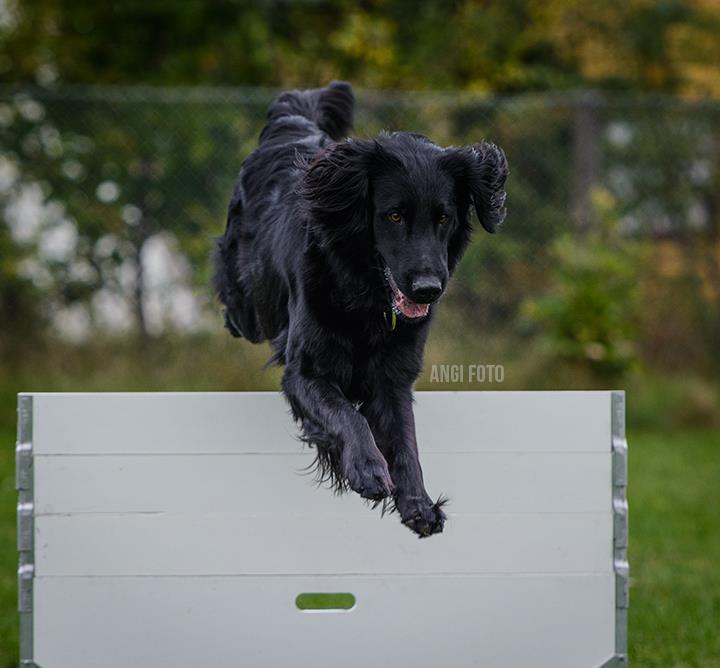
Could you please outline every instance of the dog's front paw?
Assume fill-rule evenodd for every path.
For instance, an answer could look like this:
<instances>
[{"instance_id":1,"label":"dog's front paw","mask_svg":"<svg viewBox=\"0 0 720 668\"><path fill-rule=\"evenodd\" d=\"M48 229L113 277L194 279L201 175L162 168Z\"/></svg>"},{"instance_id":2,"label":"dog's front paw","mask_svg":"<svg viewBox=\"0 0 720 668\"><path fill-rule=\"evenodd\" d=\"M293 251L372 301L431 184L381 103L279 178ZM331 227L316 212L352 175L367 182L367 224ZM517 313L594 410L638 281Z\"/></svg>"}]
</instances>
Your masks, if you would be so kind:
<instances>
[{"instance_id":1,"label":"dog's front paw","mask_svg":"<svg viewBox=\"0 0 720 668\"><path fill-rule=\"evenodd\" d=\"M392 495L394 487L387 464L383 456L379 453L355 454L346 458L343 463L344 474L350 488L364 498L375 501L379 501Z\"/></svg>"},{"instance_id":2,"label":"dog's front paw","mask_svg":"<svg viewBox=\"0 0 720 668\"><path fill-rule=\"evenodd\" d=\"M446 498L440 497L434 504L427 495L416 497L400 497L395 500L396 507L400 515L402 523L421 538L429 536L443 531L446 516L442 509L447 502Z\"/></svg>"}]
</instances>

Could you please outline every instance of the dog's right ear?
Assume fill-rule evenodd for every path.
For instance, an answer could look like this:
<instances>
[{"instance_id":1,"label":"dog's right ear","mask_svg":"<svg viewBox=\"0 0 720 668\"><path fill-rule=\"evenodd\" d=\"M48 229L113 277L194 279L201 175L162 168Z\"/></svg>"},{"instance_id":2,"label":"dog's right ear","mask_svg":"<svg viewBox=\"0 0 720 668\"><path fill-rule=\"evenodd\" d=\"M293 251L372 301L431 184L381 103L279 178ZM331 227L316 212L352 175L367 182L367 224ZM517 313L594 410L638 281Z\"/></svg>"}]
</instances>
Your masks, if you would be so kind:
<instances>
[{"instance_id":1,"label":"dog's right ear","mask_svg":"<svg viewBox=\"0 0 720 668\"><path fill-rule=\"evenodd\" d=\"M336 235L353 236L369 230L369 222L372 211L370 199L370 171L379 153L380 149L374 140L358 140L354 139L335 144L315 157L305 168L305 174L298 193L304 200L313 223L322 227L324 232L332 237Z\"/></svg>"}]
</instances>

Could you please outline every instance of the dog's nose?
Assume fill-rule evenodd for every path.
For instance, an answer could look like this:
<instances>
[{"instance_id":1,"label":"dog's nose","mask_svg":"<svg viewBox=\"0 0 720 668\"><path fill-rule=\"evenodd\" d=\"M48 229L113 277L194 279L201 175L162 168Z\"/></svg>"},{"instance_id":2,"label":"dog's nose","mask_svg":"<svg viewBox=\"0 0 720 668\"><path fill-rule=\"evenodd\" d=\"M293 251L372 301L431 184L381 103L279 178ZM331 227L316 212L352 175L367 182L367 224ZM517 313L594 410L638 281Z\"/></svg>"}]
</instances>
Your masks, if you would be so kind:
<instances>
[{"instance_id":1,"label":"dog's nose","mask_svg":"<svg viewBox=\"0 0 720 668\"><path fill-rule=\"evenodd\" d=\"M429 303L434 301L439 297L442 292L442 283L440 279L434 276L427 275L417 277L412 281L411 286L412 292L411 297L414 302L421 303Z\"/></svg>"}]
</instances>

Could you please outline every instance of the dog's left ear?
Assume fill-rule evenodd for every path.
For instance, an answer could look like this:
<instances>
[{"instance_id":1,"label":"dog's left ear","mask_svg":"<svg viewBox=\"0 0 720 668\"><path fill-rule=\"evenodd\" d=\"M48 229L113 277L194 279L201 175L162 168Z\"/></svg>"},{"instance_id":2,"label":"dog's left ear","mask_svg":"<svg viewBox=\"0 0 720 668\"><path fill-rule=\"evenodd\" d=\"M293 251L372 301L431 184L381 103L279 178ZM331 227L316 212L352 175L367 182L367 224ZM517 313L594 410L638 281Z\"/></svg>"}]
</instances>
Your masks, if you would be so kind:
<instances>
[{"instance_id":1,"label":"dog's left ear","mask_svg":"<svg viewBox=\"0 0 720 668\"><path fill-rule=\"evenodd\" d=\"M480 142L482 143L458 149L447 149L446 155L441 160L443 165L454 177L464 199L474 205L480 222L484 229L494 234L506 216L505 204L506 194L504 187L508 173L508 164L504 153L501 148L491 142Z\"/></svg>"}]
</instances>

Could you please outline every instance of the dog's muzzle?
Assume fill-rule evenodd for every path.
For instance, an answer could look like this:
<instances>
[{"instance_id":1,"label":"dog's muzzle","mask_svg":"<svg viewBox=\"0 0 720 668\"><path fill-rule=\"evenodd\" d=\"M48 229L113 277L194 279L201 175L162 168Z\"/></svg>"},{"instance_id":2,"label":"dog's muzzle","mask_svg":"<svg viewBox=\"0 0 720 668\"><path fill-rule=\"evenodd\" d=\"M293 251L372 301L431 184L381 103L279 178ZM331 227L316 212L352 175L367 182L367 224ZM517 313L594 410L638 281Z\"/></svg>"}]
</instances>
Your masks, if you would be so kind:
<instances>
[{"instance_id":1,"label":"dog's muzzle","mask_svg":"<svg viewBox=\"0 0 720 668\"><path fill-rule=\"evenodd\" d=\"M409 299L399 288L389 268L386 266L384 272L387 283L390 288L392 299L392 308L394 313L403 317L409 320L417 320L426 317L429 312L430 303L416 303Z\"/></svg>"}]
</instances>

